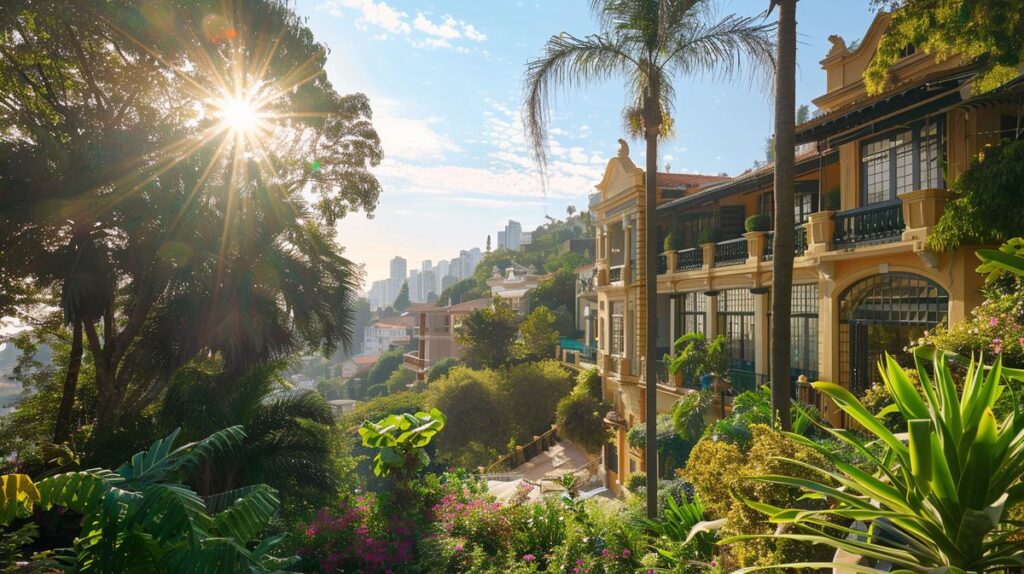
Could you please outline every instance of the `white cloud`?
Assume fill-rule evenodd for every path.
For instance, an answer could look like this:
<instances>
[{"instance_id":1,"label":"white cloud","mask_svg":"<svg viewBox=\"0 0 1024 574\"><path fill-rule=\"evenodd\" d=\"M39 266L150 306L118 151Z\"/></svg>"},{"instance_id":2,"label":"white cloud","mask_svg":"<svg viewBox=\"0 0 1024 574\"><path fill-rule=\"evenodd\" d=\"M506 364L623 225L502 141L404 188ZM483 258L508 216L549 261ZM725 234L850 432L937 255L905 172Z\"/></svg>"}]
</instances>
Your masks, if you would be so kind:
<instances>
[{"instance_id":1,"label":"white cloud","mask_svg":"<svg viewBox=\"0 0 1024 574\"><path fill-rule=\"evenodd\" d=\"M383 0L327 0L317 7L336 17L342 17L352 13L358 14L355 24L358 29L365 30L376 28L392 34L406 37L410 44L417 48L450 49L465 53L469 51L467 47L453 44L454 40L467 40L473 42L484 42L488 37L471 24L448 15L435 22L429 15L419 11L411 21L409 14L392 7ZM378 33L373 36L381 41L387 38L384 33Z\"/></svg>"},{"instance_id":2,"label":"white cloud","mask_svg":"<svg viewBox=\"0 0 1024 574\"><path fill-rule=\"evenodd\" d=\"M415 119L403 114L399 102L385 98L379 98L374 101L375 113L373 123L381 139L385 157L412 161L435 160L443 159L448 152L459 152L463 150L447 136L436 129L443 123L437 118Z\"/></svg>"}]
</instances>

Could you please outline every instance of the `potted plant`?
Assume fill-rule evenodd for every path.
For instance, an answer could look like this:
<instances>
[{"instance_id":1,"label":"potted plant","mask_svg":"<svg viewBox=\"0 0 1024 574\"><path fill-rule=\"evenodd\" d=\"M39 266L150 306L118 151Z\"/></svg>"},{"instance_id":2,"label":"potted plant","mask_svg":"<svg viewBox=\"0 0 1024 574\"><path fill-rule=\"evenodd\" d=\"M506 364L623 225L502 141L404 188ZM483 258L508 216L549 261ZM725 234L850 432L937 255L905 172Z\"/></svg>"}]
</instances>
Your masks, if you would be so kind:
<instances>
[{"instance_id":1,"label":"potted plant","mask_svg":"<svg viewBox=\"0 0 1024 574\"><path fill-rule=\"evenodd\" d=\"M701 245L709 243L717 243L719 236L718 228L713 227L708 227L703 229L699 232L697 241L698 245Z\"/></svg>"},{"instance_id":2,"label":"potted plant","mask_svg":"<svg viewBox=\"0 0 1024 574\"><path fill-rule=\"evenodd\" d=\"M671 231L666 237L663 244L663 252L671 252L678 251L685 248L684 241L684 237L682 233L678 231Z\"/></svg>"},{"instance_id":3,"label":"potted plant","mask_svg":"<svg viewBox=\"0 0 1024 574\"><path fill-rule=\"evenodd\" d=\"M771 221L769 216L766 214L756 214L746 218L744 225L745 232L763 232L769 230Z\"/></svg>"},{"instance_id":4,"label":"potted plant","mask_svg":"<svg viewBox=\"0 0 1024 574\"><path fill-rule=\"evenodd\" d=\"M837 185L828 190L825 194L824 201L824 206L826 211L838 211L841 206L841 198L840 187Z\"/></svg>"},{"instance_id":5,"label":"potted plant","mask_svg":"<svg viewBox=\"0 0 1024 574\"><path fill-rule=\"evenodd\" d=\"M674 344L675 354L664 356L670 373L675 377L677 386L683 386L684 373L689 373L695 378L695 386L708 387L699 381L707 375L720 377L726 372L728 364L727 345L727 340L722 334L709 341L704 333L687 333L678 338Z\"/></svg>"}]
</instances>

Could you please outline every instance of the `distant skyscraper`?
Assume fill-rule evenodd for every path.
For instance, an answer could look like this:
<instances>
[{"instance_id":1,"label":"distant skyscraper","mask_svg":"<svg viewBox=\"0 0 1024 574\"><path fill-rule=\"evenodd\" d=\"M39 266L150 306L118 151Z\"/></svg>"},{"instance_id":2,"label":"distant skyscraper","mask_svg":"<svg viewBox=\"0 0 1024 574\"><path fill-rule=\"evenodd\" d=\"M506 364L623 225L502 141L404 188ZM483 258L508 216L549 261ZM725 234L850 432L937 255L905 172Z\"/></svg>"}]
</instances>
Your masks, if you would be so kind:
<instances>
[{"instance_id":1,"label":"distant skyscraper","mask_svg":"<svg viewBox=\"0 0 1024 574\"><path fill-rule=\"evenodd\" d=\"M522 238L522 227L520 223L513 220L509 220L504 230L498 232L498 247L511 250L518 250L520 246Z\"/></svg>"},{"instance_id":2,"label":"distant skyscraper","mask_svg":"<svg viewBox=\"0 0 1024 574\"><path fill-rule=\"evenodd\" d=\"M400 256L393 257L390 262L390 279L397 279L403 282L407 277L407 260Z\"/></svg>"},{"instance_id":3,"label":"distant skyscraper","mask_svg":"<svg viewBox=\"0 0 1024 574\"><path fill-rule=\"evenodd\" d=\"M506 231L497 231L497 247L500 251L500 249L508 249L506 242Z\"/></svg>"},{"instance_id":4,"label":"distant skyscraper","mask_svg":"<svg viewBox=\"0 0 1024 574\"><path fill-rule=\"evenodd\" d=\"M421 262L421 272L424 272L429 271L433 268L432 266L432 262L430 259L426 259Z\"/></svg>"},{"instance_id":5,"label":"distant skyscraper","mask_svg":"<svg viewBox=\"0 0 1024 574\"><path fill-rule=\"evenodd\" d=\"M424 301L421 297L421 284L422 276L418 269L412 269L409 273L408 281L409 295L410 301L418 303Z\"/></svg>"}]
</instances>

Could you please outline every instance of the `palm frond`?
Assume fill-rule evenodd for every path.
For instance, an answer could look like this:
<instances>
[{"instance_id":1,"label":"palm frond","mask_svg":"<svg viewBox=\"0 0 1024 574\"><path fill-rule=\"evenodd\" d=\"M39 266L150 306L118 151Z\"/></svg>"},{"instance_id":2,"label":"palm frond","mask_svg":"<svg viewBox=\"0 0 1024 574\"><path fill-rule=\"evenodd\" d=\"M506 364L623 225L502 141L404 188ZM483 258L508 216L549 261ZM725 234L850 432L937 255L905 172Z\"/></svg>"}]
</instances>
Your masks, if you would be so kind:
<instances>
[{"instance_id":1,"label":"palm frond","mask_svg":"<svg viewBox=\"0 0 1024 574\"><path fill-rule=\"evenodd\" d=\"M675 30L669 30L673 35L666 48L666 55L662 60L662 68L667 74L706 77L718 80L732 79L738 76L746 76L752 84L769 84L774 72L774 45L771 38L775 25L757 17L742 17L735 15L728 15L719 20L694 19L679 24Z\"/></svg>"},{"instance_id":2,"label":"palm frond","mask_svg":"<svg viewBox=\"0 0 1024 574\"><path fill-rule=\"evenodd\" d=\"M609 79L618 74L628 73L632 67L639 65L625 43L606 34L602 34L579 38L566 33L550 37L546 45L544 56L528 63L525 82L524 125L532 152L542 174L546 173L547 155L548 124L550 120L550 100L553 91L560 89L576 89L584 85Z\"/></svg>"},{"instance_id":3,"label":"palm frond","mask_svg":"<svg viewBox=\"0 0 1024 574\"><path fill-rule=\"evenodd\" d=\"M265 485L259 485L245 495L235 500L233 504L213 517L213 531L222 536L228 536L244 544L254 539L258 533L266 527L277 513L280 503L275 490Z\"/></svg>"}]
</instances>

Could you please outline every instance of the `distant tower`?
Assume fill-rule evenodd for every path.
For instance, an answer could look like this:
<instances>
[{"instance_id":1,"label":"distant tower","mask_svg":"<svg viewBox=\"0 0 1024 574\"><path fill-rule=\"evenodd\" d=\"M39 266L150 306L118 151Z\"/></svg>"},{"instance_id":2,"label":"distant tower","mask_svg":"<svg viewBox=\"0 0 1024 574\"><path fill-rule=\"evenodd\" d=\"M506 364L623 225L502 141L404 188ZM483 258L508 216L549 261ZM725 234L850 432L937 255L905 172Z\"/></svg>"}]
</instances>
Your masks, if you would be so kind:
<instances>
[{"instance_id":1,"label":"distant tower","mask_svg":"<svg viewBox=\"0 0 1024 574\"><path fill-rule=\"evenodd\" d=\"M491 238L490 234L488 234L486 240L486 252L489 253L491 252Z\"/></svg>"}]
</instances>

